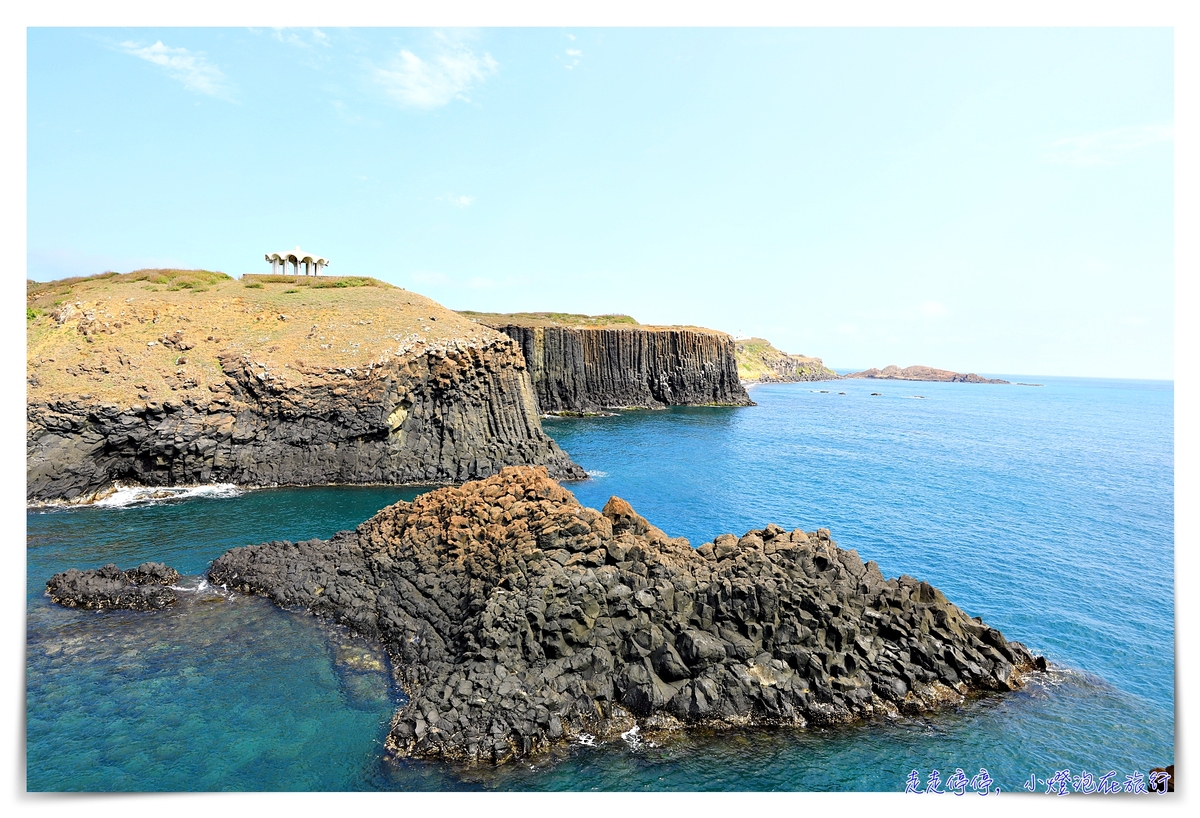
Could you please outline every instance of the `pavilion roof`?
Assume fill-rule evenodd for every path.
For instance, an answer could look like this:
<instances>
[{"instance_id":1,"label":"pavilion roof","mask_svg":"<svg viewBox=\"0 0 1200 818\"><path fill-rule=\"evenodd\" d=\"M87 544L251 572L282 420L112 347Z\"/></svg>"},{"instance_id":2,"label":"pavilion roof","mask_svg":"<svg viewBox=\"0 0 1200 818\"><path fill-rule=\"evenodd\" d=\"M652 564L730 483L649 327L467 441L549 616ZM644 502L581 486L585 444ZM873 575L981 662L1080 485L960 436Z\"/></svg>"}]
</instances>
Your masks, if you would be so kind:
<instances>
[{"instance_id":1,"label":"pavilion roof","mask_svg":"<svg viewBox=\"0 0 1200 818\"><path fill-rule=\"evenodd\" d=\"M265 257L267 261L277 260L282 261L291 261L302 262L309 260L315 263L320 263L329 264L328 259L317 255L301 251L298 244L294 249L275 253L268 253Z\"/></svg>"}]
</instances>

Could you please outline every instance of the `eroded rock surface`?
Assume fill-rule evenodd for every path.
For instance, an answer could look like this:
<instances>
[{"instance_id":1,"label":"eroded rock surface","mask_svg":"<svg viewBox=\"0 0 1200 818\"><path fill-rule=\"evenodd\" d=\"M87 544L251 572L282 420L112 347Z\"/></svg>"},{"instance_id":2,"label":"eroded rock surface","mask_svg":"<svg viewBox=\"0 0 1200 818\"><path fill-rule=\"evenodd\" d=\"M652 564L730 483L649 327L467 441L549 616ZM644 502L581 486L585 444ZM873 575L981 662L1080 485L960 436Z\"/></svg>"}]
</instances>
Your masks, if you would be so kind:
<instances>
[{"instance_id":1,"label":"eroded rock surface","mask_svg":"<svg viewBox=\"0 0 1200 818\"><path fill-rule=\"evenodd\" d=\"M64 606L98 610L102 609L159 610L175 603L177 598L170 586L179 580L178 572L160 563L146 562L133 569L121 570L114 564L108 564L97 569L83 570L72 568L54 575L47 583L47 591L53 602Z\"/></svg>"},{"instance_id":2,"label":"eroded rock surface","mask_svg":"<svg viewBox=\"0 0 1200 818\"><path fill-rule=\"evenodd\" d=\"M226 380L199 394L183 394L179 399L123 405L70 397L28 405L27 500L85 498L116 482L166 486L225 482L246 485L396 484L459 482L495 473L506 464L543 464L561 479L582 479L586 474L542 430L521 356L506 339L486 345L419 354L357 370L294 366L286 373L257 364L249 356L231 353L219 357Z\"/></svg>"},{"instance_id":3,"label":"eroded rock surface","mask_svg":"<svg viewBox=\"0 0 1200 818\"><path fill-rule=\"evenodd\" d=\"M888 712L916 712L956 703L972 692L1014 690L1036 661L1025 647L961 611L932 586L907 576L885 580L876 564L835 546L827 530L787 532L774 524L741 536L723 535L696 549L650 525L623 500L613 497L602 512L585 508L542 469L514 467L486 480L440 490L386 508L353 531L341 532L328 541L276 542L234 549L213 562L210 581L338 619L386 643L410 701L396 713L386 745L396 754L498 762L547 750L554 742L624 732L636 724L648 732L698 725L795 725L840 723Z\"/></svg>"}]
</instances>

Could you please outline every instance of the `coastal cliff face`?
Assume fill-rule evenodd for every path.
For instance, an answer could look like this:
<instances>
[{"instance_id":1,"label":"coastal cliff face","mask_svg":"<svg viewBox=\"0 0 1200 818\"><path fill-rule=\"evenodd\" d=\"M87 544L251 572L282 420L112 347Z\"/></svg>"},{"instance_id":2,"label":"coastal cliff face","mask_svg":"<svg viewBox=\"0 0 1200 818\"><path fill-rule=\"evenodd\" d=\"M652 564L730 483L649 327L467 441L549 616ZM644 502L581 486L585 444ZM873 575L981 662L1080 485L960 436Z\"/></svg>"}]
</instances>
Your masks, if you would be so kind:
<instances>
[{"instance_id":1,"label":"coastal cliff face","mask_svg":"<svg viewBox=\"0 0 1200 818\"><path fill-rule=\"evenodd\" d=\"M840 377L832 370L825 366L820 358L784 353L763 338L750 338L735 341L739 377L744 381L763 383L780 382L798 382L834 380Z\"/></svg>"},{"instance_id":2,"label":"coastal cliff face","mask_svg":"<svg viewBox=\"0 0 1200 818\"><path fill-rule=\"evenodd\" d=\"M168 294L119 277L72 283L73 293L42 315L31 316L27 413L27 498L28 502L87 499L123 483L157 486L220 482L244 485L385 484L459 482L493 474L507 464L540 464L562 479L586 476L542 430L523 357L509 338L469 323L425 298L383 285L348 292L335 289L285 293L288 282L266 283L263 294L228 280L213 279L209 285L218 295ZM32 300L43 303L62 290Z\"/></svg>"},{"instance_id":3,"label":"coastal cliff face","mask_svg":"<svg viewBox=\"0 0 1200 818\"><path fill-rule=\"evenodd\" d=\"M548 322L511 321L508 316L486 316L479 320L513 339L522 350L541 413L597 412L611 408L658 408L674 405L705 405L744 406L753 404L738 379L733 340L723 333L688 327L646 327L635 323L607 326L563 326Z\"/></svg>"},{"instance_id":4,"label":"coastal cliff face","mask_svg":"<svg viewBox=\"0 0 1200 818\"><path fill-rule=\"evenodd\" d=\"M213 563L210 582L334 618L384 642L410 701L396 712L386 744L397 755L500 762L545 751L556 743L617 735L636 727L651 735L697 726L837 724L876 715L919 712L957 704L973 693L1016 689L1026 673L1046 666L1021 645L961 611L934 588L909 576L885 580L876 565L836 546L825 529L810 533L770 525L739 537L723 535L695 550L682 538L670 539L616 497L601 512L583 507L541 469L516 467L486 480L439 490L385 509L358 527L325 541L274 542L231 550Z\"/></svg>"}]
</instances>

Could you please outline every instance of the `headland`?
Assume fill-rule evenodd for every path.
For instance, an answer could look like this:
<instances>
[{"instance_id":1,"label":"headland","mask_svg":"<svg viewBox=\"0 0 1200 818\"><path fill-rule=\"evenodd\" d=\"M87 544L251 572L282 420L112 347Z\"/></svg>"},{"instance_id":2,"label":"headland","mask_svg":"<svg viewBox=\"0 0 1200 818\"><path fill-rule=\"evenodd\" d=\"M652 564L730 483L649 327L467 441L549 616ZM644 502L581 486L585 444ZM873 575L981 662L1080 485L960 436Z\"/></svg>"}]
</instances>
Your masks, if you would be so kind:
<instances>
[{"instance_id":1,"label":"headland","mask_svg":"<svg viewBox=\"0 0 1200 818\"><path fill-rule=\"evenodd\" d=\"M744 382L757 383L797 382L835 380L839 377L835 371L825 366L820 358L784 353L765 339L755 337L736 340L735 345L739 378Z\"/></svg>"},{"instance_id":2,"label":"headland","mask_svg":"<svg viewBox=\"0 0 1200 818\"><path fill-rule=\"evenodd\" d=\"M30 284L27 289L27 502L80 501L103 495L119 483L159 486L222 482L248 486L331 484L430 484L460 482L493 474L507 464L542 464L558 479L584 478L584 472L543 431L521 350L506 336L419 295L367 277L248 276L239 282L220 272L163 269Z\"/></svg>"}]
</instances>

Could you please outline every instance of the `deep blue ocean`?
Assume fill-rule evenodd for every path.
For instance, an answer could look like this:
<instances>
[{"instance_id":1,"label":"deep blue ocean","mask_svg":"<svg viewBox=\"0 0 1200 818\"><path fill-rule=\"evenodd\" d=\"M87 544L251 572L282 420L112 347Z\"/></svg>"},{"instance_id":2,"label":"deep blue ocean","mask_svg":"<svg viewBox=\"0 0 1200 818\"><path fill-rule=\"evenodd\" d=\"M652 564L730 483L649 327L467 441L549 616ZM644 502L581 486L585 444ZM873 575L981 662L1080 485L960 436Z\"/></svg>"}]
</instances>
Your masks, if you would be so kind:
<instances>
[{"instance_id":1,"label":"deep blue ocean","mask_svg":"<svg viewBox=\"0 0 1200 818\"><path fill-rule=\"evenodd\" d=\"M1173 763L1175 745L1173 387L1171 382L1012 377L1044 386L853 381L754 386L755 407L675 409L543 422L546 429L594 477L567 487L592 508L616 494L669 534L700 544L724 532L739 534L774 521L788 529L828 527L839 545L877 561L886 576L909 574L933 583L960 607L1047 657L1053 670L1017 693L974 699L955 711L850 727L690 734L661 747L634 740L565 748L553 758L493 769L383 760L381 749L391 714L404 698L388 684L387 659L378 646L304 613L206 588L199 579L211 561L231 547L274 539L306 539L353 527L386 505L422 492L413 488L326 488L196 492L176 499L64 510L30 510L27 516L27 784L29 791L232 790L902 790L913 769L924 786L935 768L943 781L961 767L969 779L985 768L998 788L1011 791L1064 770L1124 776ZM79 612L54 606L44 594L45 582L55 571L114 562L125 569L151 558L178 568L190 590L173 610L159 613Z\"/></svg>"}]
</instances>

